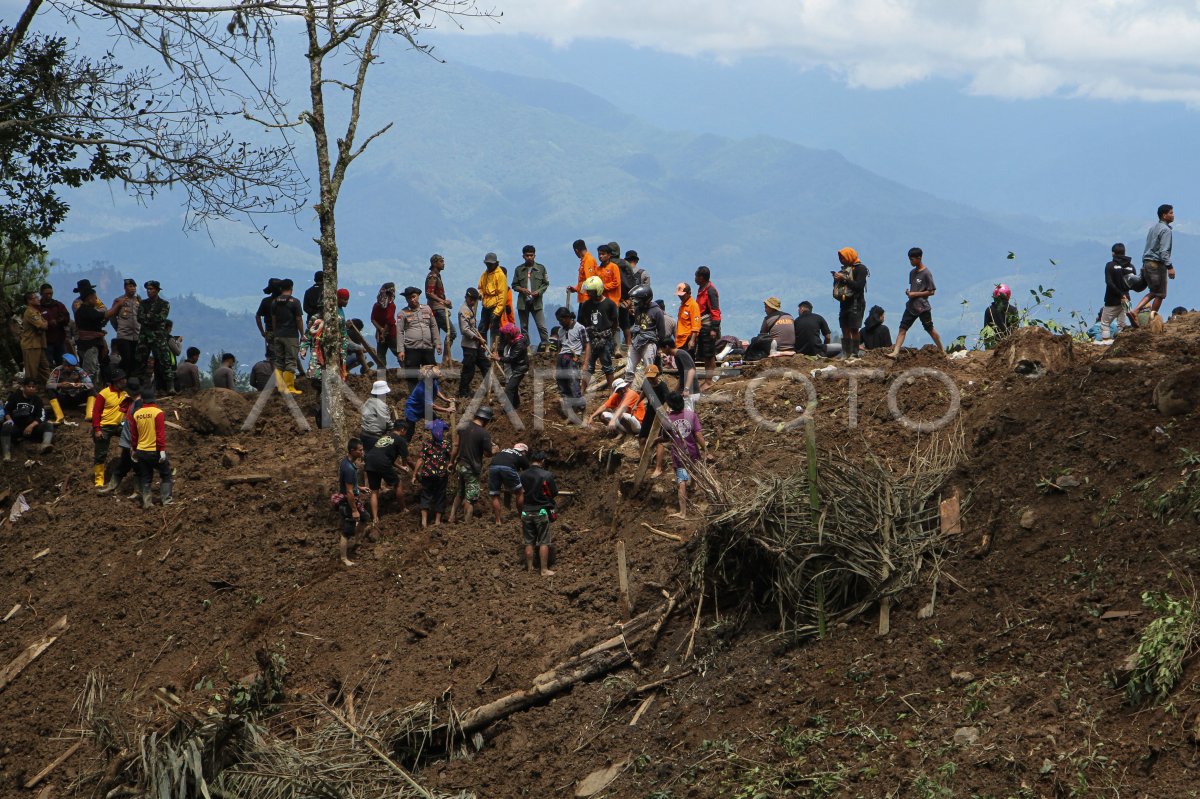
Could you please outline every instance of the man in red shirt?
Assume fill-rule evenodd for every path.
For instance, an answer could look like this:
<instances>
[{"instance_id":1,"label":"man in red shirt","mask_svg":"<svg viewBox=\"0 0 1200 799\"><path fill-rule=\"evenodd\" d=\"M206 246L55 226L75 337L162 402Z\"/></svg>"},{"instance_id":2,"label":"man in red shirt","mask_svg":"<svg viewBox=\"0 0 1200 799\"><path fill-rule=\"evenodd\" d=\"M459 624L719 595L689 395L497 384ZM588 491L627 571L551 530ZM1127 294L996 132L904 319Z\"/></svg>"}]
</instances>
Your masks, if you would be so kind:
<instances>
[{"instance_id":1,"label":"man in red shirt","mask_svg":"<svg viewBox=\"0 0 1200 799\"><path fill-rule=\"evenodd\" d=\"M711 273L708 266L699 266L695 273L695 281L697 289L695 298L700 311L700 329L696 345L696 361L704 364L706 370L704 379L701 385L702 391L712 385L716 370L716 355L717 343L721 337L721 313L718 292L710 280Z\"/></svg>"},{"instance_id":2,"label":"man in red shirt","mask_svg":"<svg viewBox=\"0 0 1200 799\"><path fill-rule=\"evenodd\" d=\"M158 472L161 480L160 493L163 506L172 504L172 469L167 459L165 435L165 418L161 409L157 407L153 384L148 384L141 393L142 406L129 416L132 448L131 455L136 463L142 495L142 506L147 509L152 507L151 488L154 472Z\"/></svg>"}]
</instances>

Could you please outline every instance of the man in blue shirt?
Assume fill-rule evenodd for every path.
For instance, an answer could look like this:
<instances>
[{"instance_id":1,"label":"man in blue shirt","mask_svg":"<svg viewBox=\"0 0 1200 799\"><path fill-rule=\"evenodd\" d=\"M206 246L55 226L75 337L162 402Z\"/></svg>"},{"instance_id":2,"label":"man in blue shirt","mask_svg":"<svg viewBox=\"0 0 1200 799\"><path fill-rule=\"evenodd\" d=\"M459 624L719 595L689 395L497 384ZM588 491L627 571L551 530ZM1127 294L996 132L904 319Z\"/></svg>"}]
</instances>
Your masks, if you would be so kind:
<instances>
[{"instance_id":1,"label":"man in blue shirt","mask_svg":"<svg viewBox=\"0 0 1200 799\"><path fill-rule=\"evenodd\" d=\"M358 484L358 471L355 463L364 457L363 443L358 438L351 438L347 444L347 456L339 463L338 484L335 497L341 496L336 506L342 518L339 540L339 552L342 563L346 566L352 566L356 564L349 559L350 539L354 537L359 526L369 524L371 520L370 512L366 509L361 500Z\"/></svg>"},{"instance_id":2,"label":"man in blue shirt","mask_svg":"<svg viewBox=\"0 0 1200 799\"><path fill-rule=\"evenodd\" d=\"M1175 217L1173 205L1163 204L1158 207L1158 221L1148 233L1143 259L1143 272L1148 290L1133 312L1135 318L1148 304L1154 312L1158 312L1167 295L1167 279L1175 279L1175 271L1172 260L1172 227Z\"/></svg>"}]
</instances>

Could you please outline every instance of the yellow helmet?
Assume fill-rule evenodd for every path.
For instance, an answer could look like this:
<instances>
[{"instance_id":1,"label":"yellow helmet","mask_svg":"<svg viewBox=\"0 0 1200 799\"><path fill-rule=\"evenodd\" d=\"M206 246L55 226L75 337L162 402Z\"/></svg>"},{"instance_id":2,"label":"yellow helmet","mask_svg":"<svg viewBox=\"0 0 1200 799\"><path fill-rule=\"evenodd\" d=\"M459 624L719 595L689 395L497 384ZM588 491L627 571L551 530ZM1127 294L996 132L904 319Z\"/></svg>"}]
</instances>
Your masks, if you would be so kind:
<instances>
[{"instance_id":1,"label":"yellow helmet","mask_svg":"<svg viewBox=\"0 0 1200 799\"><path fill-rule=\"evenodd\" d=\"M598 295L603 293L604 287L603 281L599 276L593 275L586 280L583 285L584 291Z\"/></svg>"}]
</instances>

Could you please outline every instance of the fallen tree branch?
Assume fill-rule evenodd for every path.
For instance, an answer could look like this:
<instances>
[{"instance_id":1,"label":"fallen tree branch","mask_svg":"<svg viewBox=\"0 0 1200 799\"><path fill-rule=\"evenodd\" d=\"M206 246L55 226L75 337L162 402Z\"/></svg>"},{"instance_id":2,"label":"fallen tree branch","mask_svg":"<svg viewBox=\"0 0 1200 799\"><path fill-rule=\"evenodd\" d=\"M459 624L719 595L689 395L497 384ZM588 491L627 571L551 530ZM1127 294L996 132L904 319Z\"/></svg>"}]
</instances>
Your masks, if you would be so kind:
<instances>
[{"instance_id":1,"label":"fallen tree branch","mask_svg":"<svg viewBox=\"0 0 1200 799\"><path fill-rule=\"evenodd\" d=\"M67 616L64 615L40 638L31 643L0 672L0 692L31 663L56 641L61 634L68 628Z\"/></svg>"},{"instance_id":2,"label":"fallen tree branch","mask_svg":"<svg viewBox=\"0 0 1200 799\"><path fill-rule=\"evenodd\" d=\"M415 790L428 799L434 799L433 795L413 779L409 773L387 755L376 745L364 736L347 720L322 701L316 700L319 706L324 709L326 713L363 745L392 771L400 776Z\"/></svg>"}]
</instances>

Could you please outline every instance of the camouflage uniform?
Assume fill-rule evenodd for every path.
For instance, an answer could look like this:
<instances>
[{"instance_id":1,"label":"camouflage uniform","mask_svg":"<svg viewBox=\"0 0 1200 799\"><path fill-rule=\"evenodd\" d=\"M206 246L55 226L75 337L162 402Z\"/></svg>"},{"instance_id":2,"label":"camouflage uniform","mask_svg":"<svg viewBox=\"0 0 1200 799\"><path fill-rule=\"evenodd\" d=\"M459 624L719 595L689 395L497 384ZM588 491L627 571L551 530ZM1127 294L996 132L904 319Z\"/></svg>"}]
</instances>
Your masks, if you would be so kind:
<instances>
[{"instance_id":1,"label":"camouflage uniform","mask_svg":"<svg viewBox=\"0 0 1200 799\"><path fill-rule=\"evenodd\" d=\"M145 380L152 376L146 371L149 354L153 353L155 360L154 373L160 383L170 393L174 392L174 373L168 367L172 360L165 324L169 314L170 303L160 297L152 299L143 299L138 307L137 316L140 329L136 354L137 373Z\"/></svg>"}]
</instances>

